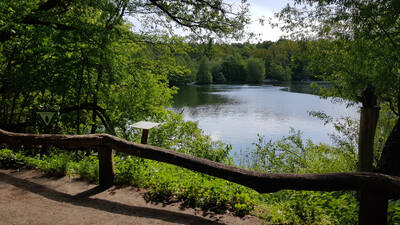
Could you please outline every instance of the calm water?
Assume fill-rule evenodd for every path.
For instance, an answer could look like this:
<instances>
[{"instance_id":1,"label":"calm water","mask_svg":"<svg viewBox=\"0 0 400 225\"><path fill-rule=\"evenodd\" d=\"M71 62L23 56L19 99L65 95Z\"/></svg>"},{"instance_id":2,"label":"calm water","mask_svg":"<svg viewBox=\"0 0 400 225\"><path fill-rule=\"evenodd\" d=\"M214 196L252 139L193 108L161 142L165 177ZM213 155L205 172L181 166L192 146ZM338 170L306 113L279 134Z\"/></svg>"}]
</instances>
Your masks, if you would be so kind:
<instances>
[{"instance_id":1,"label":"calm water","mask_svg":"<svg viewBox=\"0 0 400 225\"><path fill-rule=\"evenodd\" d=\"M299 83L294 84L283 84L282 87L267 85L262 86L234 85L190 86L181 87L174 99L173 111L181 112L185 120L192 121L197 121L201 129L212 137L213 140L219 140L232 145L233 153L238 152L242 149L253 148L253 143L257 141L257 134L263 135L269 139L276 140L288 135L291 128L303 131L303 138L308 138L316 142L332 143L327 134L336 132L331 125L324 125L322 121L316 118L309 116L309 111L320 111L336 118L348 116L355 118L359 117L356 106L348 109L344 103L333 103L329 100L320 99L319 97L311 94L305 94L313 92L309 89L309 84Z\"/></svg>"}]
</instances>

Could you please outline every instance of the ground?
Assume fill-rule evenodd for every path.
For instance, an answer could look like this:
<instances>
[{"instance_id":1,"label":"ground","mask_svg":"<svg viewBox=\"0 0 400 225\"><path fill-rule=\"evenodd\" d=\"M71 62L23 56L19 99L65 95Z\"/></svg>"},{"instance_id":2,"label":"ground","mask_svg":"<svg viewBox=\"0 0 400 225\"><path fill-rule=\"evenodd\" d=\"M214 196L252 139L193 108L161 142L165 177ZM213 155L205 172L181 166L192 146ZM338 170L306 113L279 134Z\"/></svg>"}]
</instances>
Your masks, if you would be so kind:
<instances>
[{"instance_id":1,"label":"ground","mask_svg":"<svg viewBox=\"0 0 400 225\"><path fill-rule=\"evenodd\" d=\"M233 224L254 225L262 223L256 218L251 216L241 218L228 214L221 215L211 214L206 214L200 210L194 209L181 209L179 203L165 205L146 202L143 196L146 191L128 187L120 188L112 187L106 190L79 180L67 177L56 178L47 176L37 170L6 170L0 169L0 225L18 225L25 224L34 225L55 224L59 225L74 224L144 224L148 225L153 224Z\"/></svg>"}]
</instances>

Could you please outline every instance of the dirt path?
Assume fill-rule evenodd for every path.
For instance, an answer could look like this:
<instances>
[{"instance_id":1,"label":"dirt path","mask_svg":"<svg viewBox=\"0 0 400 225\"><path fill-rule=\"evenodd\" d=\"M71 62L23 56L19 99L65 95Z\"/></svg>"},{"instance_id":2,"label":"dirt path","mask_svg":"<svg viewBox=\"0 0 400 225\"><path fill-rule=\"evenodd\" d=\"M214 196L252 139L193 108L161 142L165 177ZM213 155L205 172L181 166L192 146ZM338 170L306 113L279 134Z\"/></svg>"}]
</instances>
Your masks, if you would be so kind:
<instances>
[{"instance_id":1,"label":"dirt path","mask_svg":"<svg viewBox=\"0 0 400 225\"><path fill-rule=\"evenodd\" d=\"M262 224L257 218L250 216L243 218L236 217L231 215L213 215L215 214L204 215L202 211L191 209L180 209L178 204L167 205L147 203L143 197L143 191L141 192L129 187L116 189L115 187L106 190L102 190L95 186L82 181L78 181L67 177L58 178L46 177L41 172L32 170L24 170L20 171L12 170L0 170L0 225L43 224L56 225L71 224L182 224L237 224L250 225Z\"/></svg>"}]
</instances>

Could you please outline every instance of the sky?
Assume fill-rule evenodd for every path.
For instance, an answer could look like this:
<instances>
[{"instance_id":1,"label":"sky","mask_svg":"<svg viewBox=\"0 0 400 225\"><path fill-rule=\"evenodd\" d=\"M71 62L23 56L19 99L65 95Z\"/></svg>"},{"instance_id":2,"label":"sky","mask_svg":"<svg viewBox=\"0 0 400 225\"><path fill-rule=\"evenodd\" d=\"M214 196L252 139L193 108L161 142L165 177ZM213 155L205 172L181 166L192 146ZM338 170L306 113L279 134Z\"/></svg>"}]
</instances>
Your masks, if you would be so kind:
<instances>
[{"instance_id":1,"label":"sky","mask_svg":"<svg viewBox=\"0 0 400 225\"><path fill-rule=\"evenodd\" d=\"M255 33L259 34L259 41L275 41L279 39L284 33L278 28L272 28L267 21L268 18L272 18L274 22L275 21L274 17L274 13L278 12L288 4L293 1L287 0L248 0L250 7L250 11L249 13L251 17L252 23L248 26L248 30ZM266 21L263 26L258 22L261 17L265 17ZM229 2L236 2L238 1L231 0Z\"/></svg>"},{"instance_id":2,"label":"sky","mask_svg":"<svg viewBox=\"0 0 400 225\"><path fill-rule=\"evenodd\" d=\"M251 42L276 41L284 34L279 28L272 28L268 21L270 17L274 23L278 20L274 17L274 13L278 12L288 4L292 2L292 0L248 0L250 7L249 14L252 22L247 26L246 31L251 32L257 34L257 36L249 41ZM147 30L143 28L143 24L132 17L127 18L134 24L133 30ZM188 34L187 32L180 29L176 28L173 33L184 36ZM226 3L233 4L233 6L240 4L241 0L225 0ZM263 26L259 21L262 18L266 20Z\"/></svg>"}]
</instances>

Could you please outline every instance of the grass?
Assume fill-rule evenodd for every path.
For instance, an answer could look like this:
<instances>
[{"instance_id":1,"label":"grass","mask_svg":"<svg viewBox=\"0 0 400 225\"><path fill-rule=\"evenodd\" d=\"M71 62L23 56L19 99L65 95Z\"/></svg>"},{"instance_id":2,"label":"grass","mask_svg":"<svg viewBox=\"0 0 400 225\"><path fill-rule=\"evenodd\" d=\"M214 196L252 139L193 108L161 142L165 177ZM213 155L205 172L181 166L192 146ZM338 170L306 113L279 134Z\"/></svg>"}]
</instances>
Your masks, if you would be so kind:
<instances>
[{"instance_id":1,"label":"grass","mask_svg":"<svg viewBox=\"0 0 400 225\"><path fill-rule=\"evenodd\" d=\"M262 219L265 224L357 224L358 203L354 192L323 192L301 191L282 191L271 194L261 194L251 189L224 180L171 165L150 160L141 159L136 157L117 154L114 158L116 176L114 181L118 185L130 185L148 190L145 196L147 201L162 203L180 202L182 207L199 208L206 212L224 213L231 212L239 216L250 214L255 215ZM16 153L8 149L0 149L0 167L22 167L35 168L52 175L61 175L78 176L90 182L98 183L98 161L96 155L90 155L78 160L74 154L60 151L56 151L48 156L32 156L26 155L21 152ZM400 201L389 201L389 224L400 224Z\"/></svg>"}]
</instances>

